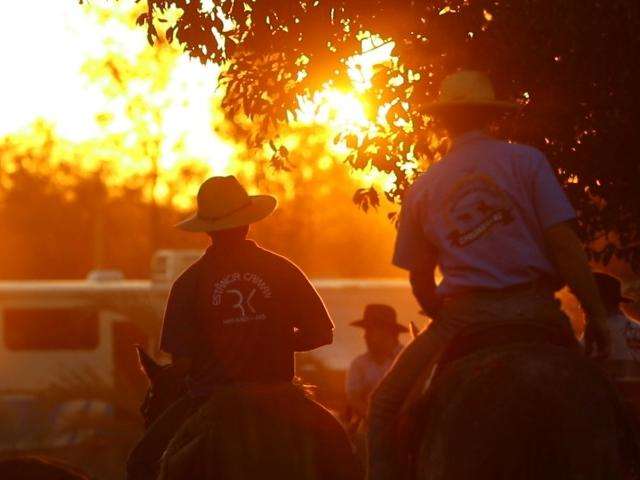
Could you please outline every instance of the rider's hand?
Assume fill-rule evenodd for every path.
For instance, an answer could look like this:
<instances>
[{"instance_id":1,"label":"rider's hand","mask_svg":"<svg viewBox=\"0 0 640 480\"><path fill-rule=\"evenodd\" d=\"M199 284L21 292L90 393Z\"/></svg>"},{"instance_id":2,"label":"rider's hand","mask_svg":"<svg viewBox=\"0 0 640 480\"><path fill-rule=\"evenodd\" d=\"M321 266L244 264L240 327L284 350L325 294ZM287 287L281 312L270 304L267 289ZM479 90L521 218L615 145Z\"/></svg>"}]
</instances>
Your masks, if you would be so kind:
<instances>
[{"instance_id":1,"label":"rider's hand","mask_svg":"<svg viewBox=\"0 0 640 480\"><path fill-rule=\"evenodd\" d=\"M610 355L611 349L611 338L607 320L607 318L603 316L595 316L587 318L584 335L585 351L587 355L599 359L605 359Z\"/></svg>"}]
</instances>

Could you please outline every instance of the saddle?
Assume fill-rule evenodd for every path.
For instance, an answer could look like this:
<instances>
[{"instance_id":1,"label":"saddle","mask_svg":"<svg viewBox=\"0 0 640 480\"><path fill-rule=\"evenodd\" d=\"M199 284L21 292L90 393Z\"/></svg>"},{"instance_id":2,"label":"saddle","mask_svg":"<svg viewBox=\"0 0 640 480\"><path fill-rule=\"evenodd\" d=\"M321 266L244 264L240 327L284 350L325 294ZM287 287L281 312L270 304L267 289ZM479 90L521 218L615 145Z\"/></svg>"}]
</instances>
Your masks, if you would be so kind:
<instances>
[{"instance_id":1,"label":"saddle","mask_svg":"<svg viewBox=\"0 0 640 480\"><path fill-rule=\"evenodd\" d=\"M502 321L472 324L461 331L451 342L440 357L431 380L429 389L412 405L407 410L400 420L397 432L400 447L400 451L408 452L408 456L400 460L409 479L414 472L415 463L424 417L429 408L430 392L439 377L446 373L447 369L452 366L458 361L483 351L494 350L512 347L519 344L545 344L574 350L577 346L577 340L565 330L553 325L544 325L539 322L521 321Z\"/></svg>"},{"instance_id":2,"label":"saddle","mask_svg":"<svg viewBox=\"0 0 640 480\"><path fill-rule=\"evenodd\" d=\"M284 382L270 385L247 384L223 385L216 389L210 398L178 431L169 445L162 459L159 480L208 479L245 480L250 478L273 479L294 478L300 480L354 480L361 478L359 466L345 432L330 412L308 397L303 387Z\"/></svg>"},{"instance_id":3,"label":"saddle","mask_svg":"<svg viewBox=\"0 0 640 480\"><path fill-rule=\"evenodd\" d=\"M486 349L493 349L507 347L516 344L548 344L560 347L575 348L577 344L575 338L559 327L552 325L545 325L539 322L521 321L503 321L501 322L493 322L473 324L462 330L453 340L445 350L439 359L436 374L439 375L449 365L467 356Z\"/></svg>"}]
</instances>

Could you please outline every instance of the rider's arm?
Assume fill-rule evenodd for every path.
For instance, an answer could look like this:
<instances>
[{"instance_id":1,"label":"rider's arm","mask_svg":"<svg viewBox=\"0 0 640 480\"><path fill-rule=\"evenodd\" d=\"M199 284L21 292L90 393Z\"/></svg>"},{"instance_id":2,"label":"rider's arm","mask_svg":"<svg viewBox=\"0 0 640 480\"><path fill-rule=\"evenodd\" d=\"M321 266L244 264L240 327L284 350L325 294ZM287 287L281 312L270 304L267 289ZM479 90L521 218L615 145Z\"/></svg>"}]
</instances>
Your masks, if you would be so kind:
<instances>
[{"instance_id":1,"label":"rider's arm","mask_svg":"<svg viewBox=\"0 0 640 480\"><path fill-rule=\"evenodd\" d=\"M322 346L331 344L333 341L333 329L322 328L317 330L303 329L298 329L294 331L294 351L299 352L303 352L312 350Z\"/></svg>"},{"instance_id":2,"label":"rider's arm","mask_svg":"<svg viewBox=\"0 0 640 480\"><path fill-rule=\"evenodd\" d=\"M434 276L435 268L435 262L424 270L411 270L409 277L413 294L423 311L431 318L435 318L441 304L441 299L436 293L436 285Z\"/></svg>"},{"instance_id":3,"label":"rider's arm","mask_svg":"<svg viewBox=\"0 0 640 480\"><path fill-rule=\"evenodd\" d=\"M293 350L299 352L309 351L332 343L334 326L323 302L318 293L303 272L291 263L290 268L291 276L287 278L288 286L287 290L289 296L286 300L293 320Z\"/></svg>"},{"instance_id":4,"label":"rider's arm","mask_svg":"<svg viewBox=\"0 0 640 480\"><path fill-rule=\"evenodd\" d=\"M588 332L585 337L586 346L589 351L593 348L594 342L598 347L598 355L607 356L610 350L610 341L607 323L607 314L591 271L589 267L587 258L582 245L572 226L569 222L564 222L546 229L544 234L548 249L554 261L557 270L579 301L586 314Z\"/></svg>"},{"instance_id":5,"label":"rider's arm","mask_svg":"<svg viewBox=\"0 0 640 480\"><path fill-rule=\"evenodd\" d=\"M432 318L440 307L440 300L436 294L436 286L434 276L437 259L437 249L427 238L423 230L422 207L420 203L420 197L411 189L404 201L399 221L393 260L395 265L410 272L409 277L413 293L423 311Z\"/></svg>"},{"instance_id":6,"label":"rider's arm","mask_svg":"<svg viewBox=\"0 0 640 480\"><path fill-rule=\"evenodd\" d=\"M534 151L529 160L529 167L523 176L523 184L530 187L531 198L547 247L551 259L555 264L558 272L577 297L587 314L586 343L587 351L589 354L595 343L598 347L598 355L607 355L610 348L610 342L606 319L606 315L581 242L572 227L575 223L576 215L550 164L540 152Z\"/></svg>"}]
</instances>

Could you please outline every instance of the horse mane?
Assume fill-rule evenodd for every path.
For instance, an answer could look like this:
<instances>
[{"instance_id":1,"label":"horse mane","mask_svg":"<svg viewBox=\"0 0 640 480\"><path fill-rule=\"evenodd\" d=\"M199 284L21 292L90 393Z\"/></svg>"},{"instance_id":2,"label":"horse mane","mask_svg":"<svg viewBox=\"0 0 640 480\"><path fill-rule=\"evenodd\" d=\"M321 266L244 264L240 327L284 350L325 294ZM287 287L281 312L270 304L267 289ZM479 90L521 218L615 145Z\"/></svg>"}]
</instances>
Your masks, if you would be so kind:
<instances>
[{"instance_id":1,"label":"horse mane","mask_svg":"<svg viewBox=\"0 0 640 480\"><path fill-rule=\"evenodd\" d=\"M40 456L25 455L0 460L0 478L4 480L90 480L89 476L78 469L62 462L58 460Z\"/></svg>"}]
</instances>

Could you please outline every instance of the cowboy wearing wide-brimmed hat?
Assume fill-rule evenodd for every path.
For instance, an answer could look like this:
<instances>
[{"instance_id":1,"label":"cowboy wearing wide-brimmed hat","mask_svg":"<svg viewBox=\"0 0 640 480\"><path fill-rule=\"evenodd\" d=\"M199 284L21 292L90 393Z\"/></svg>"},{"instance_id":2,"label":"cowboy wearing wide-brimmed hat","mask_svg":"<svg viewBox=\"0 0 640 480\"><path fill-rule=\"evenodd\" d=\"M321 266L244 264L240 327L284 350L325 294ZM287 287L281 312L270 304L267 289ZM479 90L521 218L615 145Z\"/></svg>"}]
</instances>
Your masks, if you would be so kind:
<instances>
[{"instance_id":1,"label":"cowboy wearing wide-brimmed hat","mask_svg":"<svg viewBox=\"0 0 640 480\"><path fill-rule=\"evenodd\" d=\"M400 334L409 331L405 326L397 322L397 315L395 309L389 305L379 304L370 304L365 307L363 318L351 323L352 326L364 329L364 339L367 347L367 351L353 360L347 372L346 387L347 399L353 410L363 417L366 415L369 395L385 374L401 348L398 338Z\"/></svg>"},{"instance_id":2,"label":"cowboy wearing wide-brimmed hat","mask_svg":"<svg viewBox=\"0 0 640 480\"><path fill-rule=\"evenodd\" d=\"M602 299L608 314L607 319L609 327L611 331L612 345L610 357L605 361L605 369L619 382L624 383L623 390L629 391L629 382L634 383L634 392L637 400L640 390L640 324L627 316L621 308L623 304L636 303L633 299L626 297L622 292L622 285L619 279L606 273L598 272L594 275Z\"/></svg>"},{"instance_id":3,"label":"cowboy wearing wide-brimmed hat","mask_svg":"<svg viewBox=\"0 0 640 480\"><path fill-rule=\"evenodd\" d=\"M390 435L396 415L417 379L432 367L449 342L466 326L473 323L515 321L542 322L564 334L567 345L574 348L577 344L568 320L554 299L554 291L565 283L571 287L587 313L587 351L603 356L609 354L610 341L606 324L606 314L580 242L572 227L576 215L544 155L535 148L493 138L487 131L494 120L518 108L517 102L497 99L491 80L483 72L464 70L448 75L443 81L437 99L423 108L446 131L453 143L448 154L417 179L404 197L393 262L396 266L408 270L413 291L421 307L433 320L430 326L402 351L391 369L372 396L369 419L370 480L398 477ZM433 276L438 266L444 278L437 287Z\"/></svg>"},{"instance_id":4,"label":"cowboy wearing wide-brimmed hat","mask_svg":"<svg viewBox=\"0 0 640 480\"><path fill-rule=\"evenodd\" d=\"M353 359L347 371L345 387L348 407L347 411L348 429L356 446L356 450L362 460L366 459L366 444L365 439L366 425L362 420L366 417L369 401L369 396L389 369L402 347L399 341L399 334L408 332L408 328L398 322L395 309L389 305L381 304L370 304L365 306L362 318L352 322L352 326L363 329L367 351Z\"/></svg>"},{"instance_id":5,"label":"cowboy wearing wide-brimmed hat","mask_svg":"<svg viewBox=\"0 0 640 480\"><path fill-rule=\"evenodd\" d=\"M206 233L211 239L211 245L202 257L186 270L173 284L165 312L160 345L161 349L172 356L173 367L187 374L187 395L172 406L153 423L131 455L127 467L128 479L154 478L157 463L175 431L222 384L291 382L294 375L294 352L311 350L332 342L333 324L319 295L299 268L283 257L262 248L246 238L250 225L269 216L276 207L276 199L268 195L249 195L234 176L208 178L201 186L197 196L197 213L176 226L182 230Z\"/></svg>"}]
</instances>

